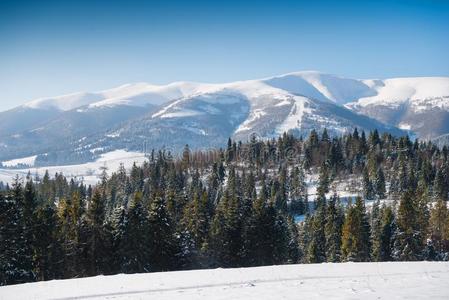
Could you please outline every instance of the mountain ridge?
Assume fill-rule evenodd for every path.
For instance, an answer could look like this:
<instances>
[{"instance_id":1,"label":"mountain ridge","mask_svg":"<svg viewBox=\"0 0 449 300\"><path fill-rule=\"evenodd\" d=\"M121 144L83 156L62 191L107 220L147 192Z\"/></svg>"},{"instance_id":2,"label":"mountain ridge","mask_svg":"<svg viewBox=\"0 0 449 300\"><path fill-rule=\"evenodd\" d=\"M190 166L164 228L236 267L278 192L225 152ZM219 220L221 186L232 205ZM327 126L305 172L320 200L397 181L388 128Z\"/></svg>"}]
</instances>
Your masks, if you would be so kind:
<instances>
[{"instance_id":1,"label":"mountain ridge","mask_svg":"<svg viewBox=\"0 0 449 300\"><path fill-rule=\"evenodd\" d=\"M91 160L96 157L88 150L94 148L139 150L145 142L155 148L172 147L188 144L198 148L224 145L228 137L245 141L254 133L263 138L273 138L287 131L297 135L307 135L310 130L328 128L331 134L341 134L357 127L363 130L375 129L397 135L409 133L425 139L431 139L449 132L449 77L410 77L387 79L353 79L315 71L301 71L259 79L220 83L204 83L180 81L162 85L155 85L143 82L127 84L110 89L94 92L74 93L61 96L37 99L13 109L0 113L0 160L37 155L39 161L45 159L54 163L64 161L63 157L73 157L69 162ZM436 116L438 121L432 120L432 116ZM27 148L22 145L33 145Z\"/></svg>"}]
</instances>

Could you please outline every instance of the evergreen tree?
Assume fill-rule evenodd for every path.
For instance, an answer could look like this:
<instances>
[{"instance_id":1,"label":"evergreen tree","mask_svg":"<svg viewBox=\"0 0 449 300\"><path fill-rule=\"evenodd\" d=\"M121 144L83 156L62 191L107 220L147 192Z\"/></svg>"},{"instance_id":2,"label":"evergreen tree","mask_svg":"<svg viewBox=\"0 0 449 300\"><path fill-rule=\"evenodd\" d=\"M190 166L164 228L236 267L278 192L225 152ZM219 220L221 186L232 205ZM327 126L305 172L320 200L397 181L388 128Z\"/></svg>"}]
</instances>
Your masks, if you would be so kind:
<instances>
[{"instance_id":1,"label":"evergreen tree","mask_svg":"<svg viewBox=\"0 0 449 300\"><path fill-rule=\"evenodd\" d=\"M33 262L29 244L26 225L24 221L24 198L22 184L17 176L10 190L5 198L0 196L0 211L1 215L0 222L0 235L1 239L0 254L0 284L14 284L26 282L33 280L35 276L33 269Z\"/></svg>"},{"instance_id":2,"label":"evergreen tree","mask_svg":"<svg viewBox=\"0 0 449 300\"><path fill-rule=\"evenodd\" d=\"M151 269L149 262L149 229L147 215L142 203L142 194L138 191L134 197L127 212L122 235L118 249L118 254L120 258L120 266L121 272L128 273L134 273L149 272Z\"/></svg>"},{"instance_id":3,"label":"evergreen tree","mask_svg":"<svg viewBox=\"0 0 449 300\"><path fill-rule=\"evenodd\" d=\"M240 219L237 197L230 195L228 191L225 192L219 203L212 221L210 230L209 247L213 257L218 265L226 267L238 266L241 256L241 251L242 223Z\"/></svg>"},{"instance_id":4,"label":"evergreen tree","mask_svg":"<svg viewBox=\"0 0 449 300\"><path fill-rule=\"evenodd\" d=\"M365 167L363 170L363 195L365 199L370 200L374 199L374 190L373 185L371 181L368 173L368 169Z\"/></svg>"},{"instance_id":5,"label":"evergreen tree","mask_svg":"<svg viewBox=\"0 0 449 300\"><path fill-rule=\"evenodd\" d=\"M394 256L397 260L410 261L420 260L423 247L421 243L422 239L421 233L418 227L417 213L416 206L413 200L413 195L410 191L403 194L400 202L397 214L397 229L395 235L395 245Z\"/></svg>"},{"instance_id":6,"label":"evergreen tree","mask_svg":"<svg viewBox=\"0 0 449 300\"><path fill-rule=\"evenodd\" d=\"M326 256L328 262L336 262L340 261L341 257L341 241L342 227L344 220L344 215L339 205L340 202L338 197L335 193L330 200L328 204L326 216L325 230L326 246Z\"/></svg>"},{"instance_id":7,"label":"evergreen tree","mask_svg":"<svg viewBox=\"0 0 449 300\"><path fill-rule=\"evenodd\" d=\"M319 176L319 181L318 185L317 190L318 197L324 197L326 193L329 193L330 177L328 165L325 161L321 166Z\"/></svg>"},{"instance_id":8,"label":"evergreen tree","mask_svg":"<svg viewBox=\"0 0 449 300\"><path fill-rule=\"evenodd\" d=\"M376 194L379 199L384 199L386 195L385 178L382 168L377 168L376 176L375 181L375 190Z\"/></svg>"},{"instance_id":9,"label":"evergreen tree","mask_svg":"<svg viewBox=\"0 0 449 300\"><path fill-rule=\"evenodd\" d=\"M156 197L151 203L148 215L150 245L149 254L149 260L151 271L166 271L175 269L178 265L178 259L177 255L179 250L178 241L175 236L175 233L173 229L172 221L167 211L165 203L162 197Z\"/></svg>"},{"instance_id":10,"label":"evergreen tree","mask_svg":"<svg viewBox=\"0 0 449 300\"><path fill-rule=\"evenodd\" d=\"M347 215L344 222L342 232L342 250L343 258L348 261L355 261L360 262L369 261L370 257L370 227L367 219L364 202L361 197L357 197L354 207L351 205L348 209Z\"/></svg>"},{"instance_id":11,"label":"evergreen tree","mask_svg":"<svg viewBox=\"0 0 449 300\"><path fill-rule=\"evenodd\" d=\"M318 206L318 207L314 214L311 218L311 224L310 241L308 245L307 256L307 262L312 263L320 263L326 261L326 242L325 229L324 231L326 220L326 208L325 204Z\"/></svg>"},{"instance_id":12,"label":"evergreen tree","mask_svg":"<svg viewBox=\"0 0 449 300\"><path fill-rule=\"evenodd\" d=\"M430 220L430 231L432 241L436 251L441 252L445 250L449 250L447 247L447 238L446 240L448 229L449 231L448 225L449 215L447 207L447 203L441 199L439 199L434 207L431 211Z\"/></svg>"},{"instance_id":13,"label":"evergreen tree","mask_svg":"<svg viewBox=\"0 0 449 300\"><path fill-rule=\"evenodd\" d=\"M63 274L62 269L61 256L63 255L62 250L58 236L58 220L55 208L48 204L39 208L36 214L36 225L35 232L37 237L34 254L36 276L38 280L49 280L62 278Z\"/></svg>"},{"instance_id":14,"label":"evergreen tree","mask_svg":"<svg viewBox=\"0 0 449 300\"><path fill-rule=\"evenodd\" d=\"M96 189L92 197L87 213L88 222L87 235L87 243L86 247L88 259L88 265L86 269L91 276L101 274L106 274L110 273L110 266L111 262L110 259L112 255L112 237L110 231L107 229L105 221L105 196L101 194L100 190Z\"/></svg>"}]
</instances>

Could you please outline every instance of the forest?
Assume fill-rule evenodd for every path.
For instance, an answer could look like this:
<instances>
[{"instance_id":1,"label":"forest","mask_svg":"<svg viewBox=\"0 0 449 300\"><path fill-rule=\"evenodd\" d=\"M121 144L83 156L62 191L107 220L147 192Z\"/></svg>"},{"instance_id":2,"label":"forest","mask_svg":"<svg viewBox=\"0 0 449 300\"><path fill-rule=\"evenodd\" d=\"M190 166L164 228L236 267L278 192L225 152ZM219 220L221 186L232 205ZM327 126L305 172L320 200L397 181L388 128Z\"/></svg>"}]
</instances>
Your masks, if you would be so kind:
<instances>
[{"instance_id":1,"label":"forest","mask_svg":"<svg viewBox=\"0 0 449 300\"><path fill-rule=\"evenodd\" d=\"M229 140L226 148L192 152L187 144L178 157L166 151L152 151L143 165L126 170L123 166L109 175L105 170L97 186L89 186L60 174L16 178L11 185L1 184L0 195L0 285L47 280L124 273L152 272L223 267L227 268L300 263L441 260L449 260L449 213L447 207L449 192L449 149L434 144L374 131L368 133L355 131L339 136L330 136L326 130L320 133L313 131L305 138L285 134L276 139L258 140L255 136L245 143ZM355 185L360 191L359 195L343 202L335 186L336 181L352 177L357 178ZM307 176L318 175L316 194L308 195ZM304 220L294 221L302 215Z\"/></svg>"}]
</instances>

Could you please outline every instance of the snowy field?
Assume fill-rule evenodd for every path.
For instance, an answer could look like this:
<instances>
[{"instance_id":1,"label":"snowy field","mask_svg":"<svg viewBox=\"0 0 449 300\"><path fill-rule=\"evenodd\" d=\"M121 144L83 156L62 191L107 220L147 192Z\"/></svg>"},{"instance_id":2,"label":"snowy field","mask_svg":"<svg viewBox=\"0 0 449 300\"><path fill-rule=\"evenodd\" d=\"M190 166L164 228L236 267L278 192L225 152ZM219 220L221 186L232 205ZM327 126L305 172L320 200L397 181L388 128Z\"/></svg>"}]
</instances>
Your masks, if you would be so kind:
<instances>
[{"instance_id":1,"label":"snowy field","mask_svg":"<svg viewBox=\"0 0 449 300\"><path fill-rule=\"evenodd\" d=\"M17 174L20 177L25 177L29 171L32 176L38 174L42 179L47 169L51 177L61 172L69 179L74 178L87 184L94 185L99 182L102 171L101 168L107 167L107 173L117 172L121 163L123 163L126 169L130 169L135 161L137 165L141 165L146 160L148 160L143 153L137 152L130 152L123 150L116 150L101 155L96 161L83 164L76 165L56 166L36 168L10 169L4 169L0 168L0 181L7 183L11 183L13 179ZM16 165L21 163L28 164L32 161L32 157L7 162L3 162L4 165Z\"/></svg>"},{"instance_id":2,"label":"snowy field","mask_svg":"<svg viewBox=\"0 0 449 300\"><path fill-rule=\"evenodd\" d=\"M393 263L352 263L278 266L250 268L204 270L128 275L102 276L89 278L44 282L2 287L0 289L0 299L130 299L301 299L449 299L449 263L425 262L409 262L403 263L395 262Z\"/></svg>"}]
</instances>

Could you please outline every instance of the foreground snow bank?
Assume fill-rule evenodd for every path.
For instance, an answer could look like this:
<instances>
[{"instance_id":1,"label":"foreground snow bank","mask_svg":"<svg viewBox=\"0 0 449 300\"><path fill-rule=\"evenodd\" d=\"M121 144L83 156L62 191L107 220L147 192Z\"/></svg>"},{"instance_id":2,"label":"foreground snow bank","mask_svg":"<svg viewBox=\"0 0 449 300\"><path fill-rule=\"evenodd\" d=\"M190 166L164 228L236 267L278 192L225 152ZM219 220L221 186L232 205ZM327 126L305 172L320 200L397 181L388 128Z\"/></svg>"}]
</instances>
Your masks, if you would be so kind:
<instances>
[{"instance_id":1,"label":"foreground snow bank","mask_svg":"<svg viewBox=\"0 0 449 300\"><path fill-rule=\"evenodd\" d=\"M88 278L44 282L0 287L0 299L168 299L363 299L402 299L406 298L423 299L449 299L449 263L423 262L413 262L401 263L354 263L276 266L251 268L206 270L94 277Z\"/></svg>"}]
</instances>

